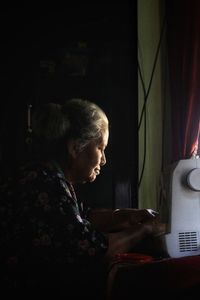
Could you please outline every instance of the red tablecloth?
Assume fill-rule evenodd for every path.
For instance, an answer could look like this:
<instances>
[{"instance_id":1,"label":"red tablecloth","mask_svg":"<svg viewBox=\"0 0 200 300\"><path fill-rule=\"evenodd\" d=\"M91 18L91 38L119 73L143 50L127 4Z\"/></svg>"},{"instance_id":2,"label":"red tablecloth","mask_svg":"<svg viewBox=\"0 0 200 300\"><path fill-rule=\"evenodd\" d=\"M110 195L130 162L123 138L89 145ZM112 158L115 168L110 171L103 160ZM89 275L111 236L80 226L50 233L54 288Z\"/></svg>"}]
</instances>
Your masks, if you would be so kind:
<instances>
[{"instance_id":1,"label":"red tablecloth","mask_svg":"<svg viewBox=\"0 0 200 300\"><path fill-rule=\"evenodd\" d=\"M116 258L111 265L108 278L108 299L116 300L135 299L140 299L134 296L138 293L142 296L148 294L154 299L162 299L167 295L181 295L180 299L184 298L191 299L200 299L200 256L195 256L176 258L166 258L157 260L151 259L147 255L146 259L141 257L135 256L134 255L132 259L125 256Z\"/></svg>"}]
</instances>

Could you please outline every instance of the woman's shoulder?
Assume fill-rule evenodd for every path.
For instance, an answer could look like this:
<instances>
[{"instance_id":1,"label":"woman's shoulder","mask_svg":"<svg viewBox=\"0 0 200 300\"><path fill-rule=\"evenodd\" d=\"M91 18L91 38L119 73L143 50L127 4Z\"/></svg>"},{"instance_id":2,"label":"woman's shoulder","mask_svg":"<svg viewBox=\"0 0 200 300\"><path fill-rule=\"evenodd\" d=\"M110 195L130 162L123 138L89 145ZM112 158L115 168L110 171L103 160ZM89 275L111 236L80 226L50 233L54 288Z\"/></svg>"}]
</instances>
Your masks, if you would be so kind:
<instances>
[{"instance_id":1,"label":"woman's shoulder","mask_svg":"<svg viewBox=\"0 0 200 300\"><path fill-rule=\"evenodd\" d=\"M17 172L17 176L34 176L34 174L37 175L45 177L49 176L52 177L56 177L61 178L62 176L54 166L51 162L41 161L32 161L24 164L19 167Z\"/></svg>"}]
</instances>

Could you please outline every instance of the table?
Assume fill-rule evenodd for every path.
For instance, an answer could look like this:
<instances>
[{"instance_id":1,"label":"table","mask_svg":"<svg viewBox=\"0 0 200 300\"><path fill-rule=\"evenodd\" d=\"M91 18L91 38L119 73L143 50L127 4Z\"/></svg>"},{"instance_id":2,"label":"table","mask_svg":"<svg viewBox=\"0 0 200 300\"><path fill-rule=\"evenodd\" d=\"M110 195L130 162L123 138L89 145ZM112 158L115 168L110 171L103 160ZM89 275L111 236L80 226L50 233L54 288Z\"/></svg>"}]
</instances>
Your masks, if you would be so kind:
<instances>
[{"instance_id":1,"label":"table","mask_svg":"<svg viewBox=\"0 0 200 300\"><path fill-rule=\"evenodd\" d=\"M108 273L107 292L107 300L141 299L142 296L147 295L154 299L163 299L166 295L167 297L174 296L179 297L179 299L200 299L200 256L187 256L189 257L173 258L168 258L139 260L122 258L113 260Z\"/></svg>"}]
</instances>

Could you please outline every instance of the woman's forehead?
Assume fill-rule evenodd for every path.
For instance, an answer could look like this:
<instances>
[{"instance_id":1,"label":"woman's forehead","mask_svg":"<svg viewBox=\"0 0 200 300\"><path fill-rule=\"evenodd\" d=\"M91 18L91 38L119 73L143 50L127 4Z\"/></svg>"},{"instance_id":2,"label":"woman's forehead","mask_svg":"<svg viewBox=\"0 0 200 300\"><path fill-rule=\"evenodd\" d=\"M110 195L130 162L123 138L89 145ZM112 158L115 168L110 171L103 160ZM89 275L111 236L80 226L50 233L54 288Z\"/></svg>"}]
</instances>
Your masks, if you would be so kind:
<instances>
[{"instance_id":1,"label":"woman's forehead","mask_svg":"<svg viewBox=\"0 0 200 300\"><path fill-rule=\"evenodd\" d=\"M106 129L105 129L101 131L101 135L99 139L98 138L98 143L103 145L106 146L107 146L108 142L109 135L109 131L107 127Z\"/></svg>"}]
</instances>

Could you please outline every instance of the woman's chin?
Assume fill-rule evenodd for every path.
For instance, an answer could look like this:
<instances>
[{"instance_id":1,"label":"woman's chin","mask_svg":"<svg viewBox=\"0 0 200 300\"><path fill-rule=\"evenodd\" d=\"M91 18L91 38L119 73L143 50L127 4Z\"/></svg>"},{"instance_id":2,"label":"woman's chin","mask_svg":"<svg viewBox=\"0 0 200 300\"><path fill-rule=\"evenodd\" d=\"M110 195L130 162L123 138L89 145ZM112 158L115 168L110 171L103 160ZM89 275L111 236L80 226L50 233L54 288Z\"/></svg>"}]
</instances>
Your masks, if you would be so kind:
<instances>
[{"instance_id":1,"label":"woman's chin","mask_svg":"<svg viewBox=\"0 0 200 300\"><path fill-rule=\"evenodd\" d=\"M91 178L90 178L89 182L94 182L96 180L96 176L95 176Z\"/></svg>"},{"instance_id":2,"label":"woman's chin","mask_svg":"<svg viewBox=\"0 0 200 300\"><path fill-rule=\"evenodd\" d=\"M81 183L85 184L83 183L89 183L95 181L96 177L96 174L93 174L88 177L81 180Z\"/></svg>"},{"instance_id":3,"label":"woman's chin","mask_svg":"<svg viewBox=\"0 0 200 300\"><path fill-rule=\"evenodd\" d=\"M95 181L96 177L96 174L92 174L88 179L88 182L92 182Z\"/></svg>"}]
</instances>

